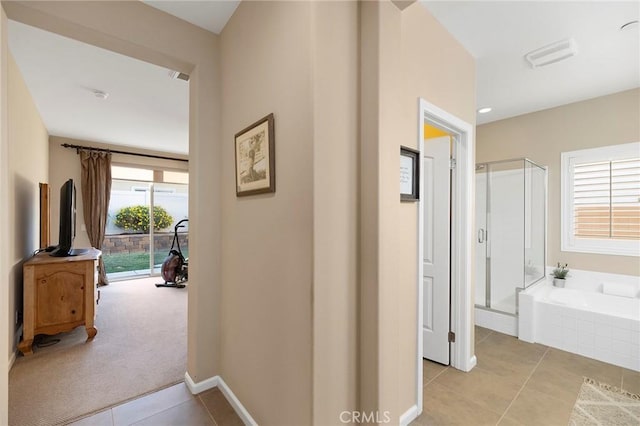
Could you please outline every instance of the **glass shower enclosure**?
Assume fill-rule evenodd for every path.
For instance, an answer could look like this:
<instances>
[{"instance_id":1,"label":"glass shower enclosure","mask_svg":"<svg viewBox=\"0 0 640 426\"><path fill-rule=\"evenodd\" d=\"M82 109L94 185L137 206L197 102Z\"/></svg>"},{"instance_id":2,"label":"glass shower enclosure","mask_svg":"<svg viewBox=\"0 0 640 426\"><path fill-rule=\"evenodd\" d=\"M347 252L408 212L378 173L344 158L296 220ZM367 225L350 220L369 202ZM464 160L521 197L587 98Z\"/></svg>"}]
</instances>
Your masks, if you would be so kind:
<instances>
[{"instance_id":1,"label":"glass shower enclosure","mask_svg":"<svg viewBox=\"0 0 640 426\"><path fill-rule=\"evenodd\" d=\"M518 315L517 297L519 291L545 278L546 194L546 169L525 158L476 164L476 281L475 304L477 308L490 310L510 315Z\"/></svg>"}]
</instances>

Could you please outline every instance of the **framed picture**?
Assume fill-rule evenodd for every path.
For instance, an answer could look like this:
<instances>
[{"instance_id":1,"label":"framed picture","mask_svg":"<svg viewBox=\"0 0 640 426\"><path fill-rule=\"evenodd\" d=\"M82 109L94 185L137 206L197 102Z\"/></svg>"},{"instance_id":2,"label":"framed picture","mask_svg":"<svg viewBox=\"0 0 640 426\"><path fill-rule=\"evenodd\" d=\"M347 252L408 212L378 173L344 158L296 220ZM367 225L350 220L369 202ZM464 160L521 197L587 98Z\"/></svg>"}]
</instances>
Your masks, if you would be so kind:
<instances>
[{"instance_id":1,"label":"framed picture","mask_svg":"<svg viewBox=\"0 0 640 426\"><path fill-rule=\"evenodd\" d=\"M400 201L419 201L419 169L420 165L419 156L419 151L407 147L401 146L400 151Z\"/></svg>"},{"instance_id":2,"label":"framed picture","mask_svg":"<svg viewBox=\"0 0 640 426\"><path fill-rule=\"evenodd\" d=\"M236 193L237 197L266 193L275 192L275 153L274 114L270 114L235 134L235 160L236 182Z\"/></svg>"}]
</instances>

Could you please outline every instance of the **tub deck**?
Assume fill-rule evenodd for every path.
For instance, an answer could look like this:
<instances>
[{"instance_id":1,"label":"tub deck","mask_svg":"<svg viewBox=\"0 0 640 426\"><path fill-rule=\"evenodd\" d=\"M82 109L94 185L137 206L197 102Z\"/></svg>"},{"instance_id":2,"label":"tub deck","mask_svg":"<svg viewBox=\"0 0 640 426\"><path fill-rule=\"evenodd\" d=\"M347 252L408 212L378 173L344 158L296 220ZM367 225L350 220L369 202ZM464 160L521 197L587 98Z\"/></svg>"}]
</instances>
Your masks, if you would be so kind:
<instances>
[{"instance_id":1,"label":"tub deck","mask_svg":"<svg viewBox=\"0 0 640 426\"><path fill-rule=\"evenodd\" d=\"M520 339L531 343L535 342L640 372L640 299L609 295L597 292L595 288L584 291L574 288L555 288L548 280L520 294L518 328Z\"/></svg>"}]
</instances>

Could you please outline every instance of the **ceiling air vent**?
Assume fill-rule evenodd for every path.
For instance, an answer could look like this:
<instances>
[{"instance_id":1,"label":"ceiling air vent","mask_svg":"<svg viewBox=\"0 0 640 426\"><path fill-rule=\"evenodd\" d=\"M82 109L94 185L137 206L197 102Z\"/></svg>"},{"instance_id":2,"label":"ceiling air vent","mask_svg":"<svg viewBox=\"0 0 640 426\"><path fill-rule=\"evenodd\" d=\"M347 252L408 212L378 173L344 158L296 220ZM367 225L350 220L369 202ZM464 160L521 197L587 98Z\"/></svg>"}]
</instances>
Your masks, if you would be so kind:
<instances>
[{"instance_id":1,"label":"ceiling air vent","mask_svg":"<svg viewBox=\"0 0 640 426\"><path fill-rule=\"evenodd\" d=\"M189 81L190 76L186 74L181 72L170 70L169 73L170 78L174 79L178 79L186 81Z\"/></svg>"},{"instance_id":2,"label":"ceiling air vent","mask_svg":"<svg viewBox=\"0 0 640 426\"><path fill-rule=\"evenodd\" d=\"M570 38L565 40L559 41L530 52L525 55L525 58L532 68L537 68L558 62L576 55L577 53L577 47L574 38Z\"/></svg>"}]
</instances>

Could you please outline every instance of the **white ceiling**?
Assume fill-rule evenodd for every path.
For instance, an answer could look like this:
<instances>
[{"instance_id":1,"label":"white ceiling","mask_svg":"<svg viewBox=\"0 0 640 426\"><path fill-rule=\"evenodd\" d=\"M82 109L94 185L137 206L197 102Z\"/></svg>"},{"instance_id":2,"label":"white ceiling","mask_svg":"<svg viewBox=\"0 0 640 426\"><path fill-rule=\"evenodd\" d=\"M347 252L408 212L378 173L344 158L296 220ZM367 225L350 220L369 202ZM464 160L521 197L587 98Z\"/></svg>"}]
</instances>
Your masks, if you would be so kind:
<instances>
[{"instance_id":1,"label":"white ceiling","mask_svg":"<svg viewBox=\"0 0 640 426\"><path fill-rule=\"evenodd\" d=\"M640 50L638 29L619 31L621 25L639 17L640 2L601 2L447 1L428 1L421 2L477 60L477 106L491 106L494 111L477 117L480 124L633 88L640 86ZM15 22L9 21L9 45L50 134L176 153L188 153L188 83L168 78L166 69ZM219 33L238 6L239 1L144 1L150 5L215 33ZM529 51L568 37L575 37L579 51L576 57L542 68L530 69L522 56ZM110 94L106 101L94 97L90 89L104 90Z\"/></svg>"},{"instance_id":2,"label":"white ceiling","mask_svg":"<svg viewBox=\"0 0 640 426\"><path fill-rule=\"evenodd\" d=\"M171 79L168 75L169 70L125 56L16 22L9 21L9 47L32 95L49 134L80 139L182 154L188 153L188 83L182 80ZM95 89L109 93L108 99L99 99L91 92Z\"/></svg>"},{"instance_id":3,"label":"white ceiling","mask_svg":"<svg viewBox=\"0 0 640 426\"><path fill-rule=\"evenodd\" d=\"M422 1L439 22L477 59L477 107L490 106L494 110L487 114L478 114L478 124L485 123L634 88L640 86L640 36L637 28L621 31L620 26L639 17L640 2L586 1L573 2L545 1L528 2L524 1ZM578 46L578 56L545 67L531 69L523 58L527 52L573 36Z\"/></svg>"},{"instance_id":4,"label":"white ceiling","mask_svg":"<svg viewBox=\"0 0 640 426\"><path fill-rule=\"evenodd\" d=\"M163 11L216 34L219 34L235 11L241 0L217 0L201 1L183 0L177 1L165 0L155 1L141 0L146 4Z\"/></svg>"}]
</instances>

